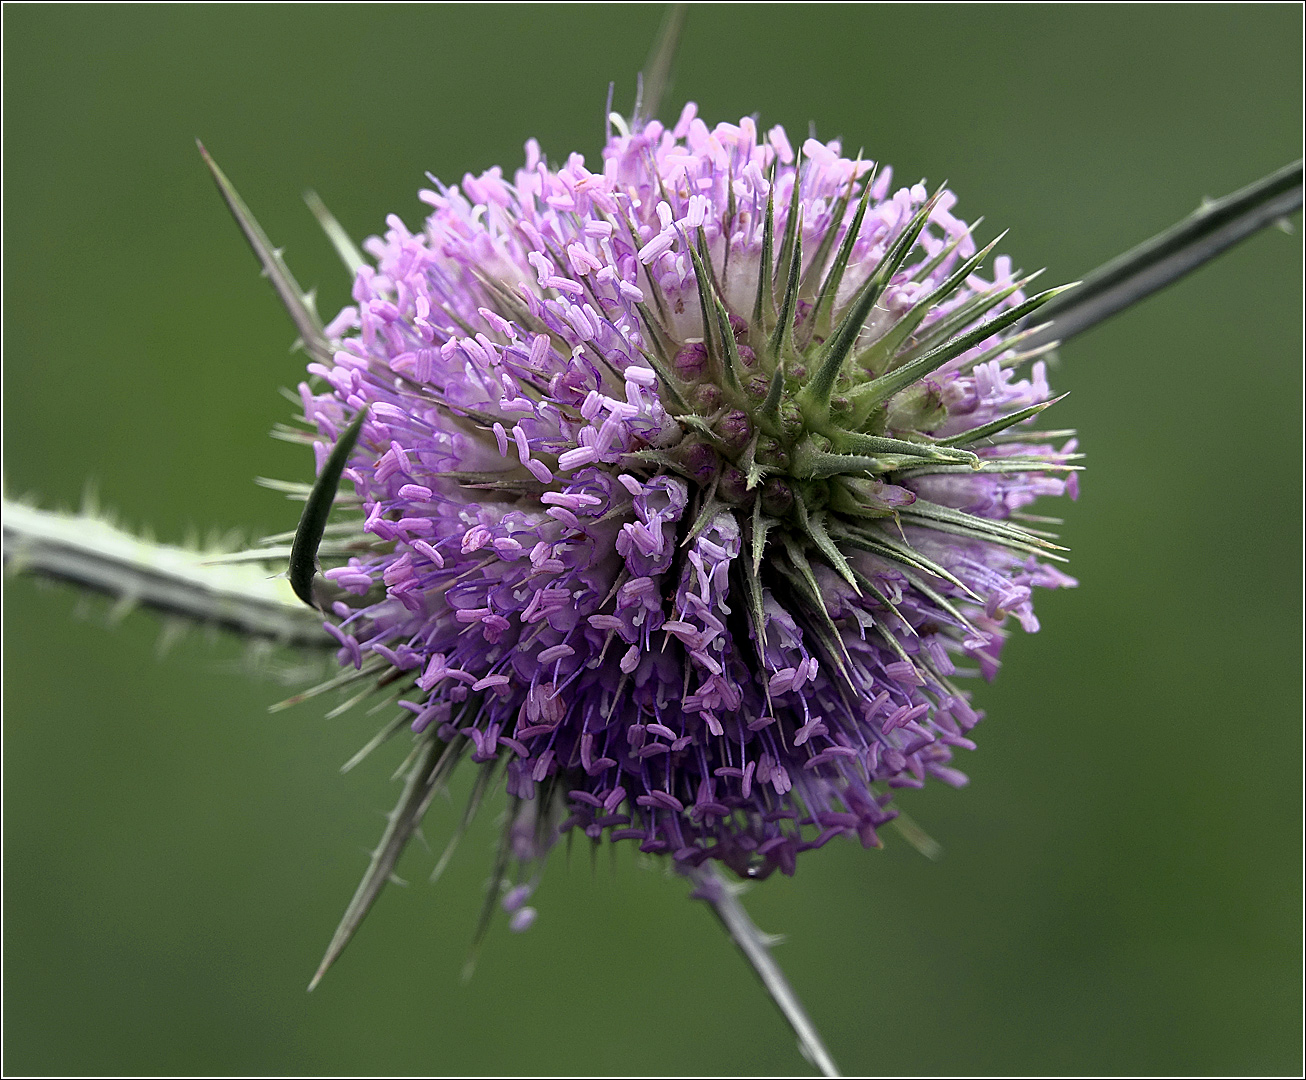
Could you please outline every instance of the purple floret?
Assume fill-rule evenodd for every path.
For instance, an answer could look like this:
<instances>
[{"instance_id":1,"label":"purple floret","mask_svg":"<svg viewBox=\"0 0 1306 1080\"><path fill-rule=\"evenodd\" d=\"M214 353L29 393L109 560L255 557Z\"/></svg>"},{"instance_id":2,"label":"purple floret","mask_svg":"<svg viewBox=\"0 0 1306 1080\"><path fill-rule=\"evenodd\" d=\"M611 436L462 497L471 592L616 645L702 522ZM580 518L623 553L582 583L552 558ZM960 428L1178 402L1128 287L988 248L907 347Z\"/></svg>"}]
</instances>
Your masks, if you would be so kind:
<instances>
[{"instance_id":1,"label":"purple floret","mask_svg":"<svg viewBox=\"0 0 1306 1080\"><path fill-rule=\"evenodd\" d=\"M860 186L871 181L865 212L832 303L837 314L849 304L929 197L922 184L890 191L891 170L843 157L838 143L805 142L799 162L781 128L761 135L751 118L709 129L688 106L677 124L611 135L596 173L576 154L552 169L533 142L511 182L498 169L420 195L433 211L416 234L393 215L354 284L353 301L327 329L337 344L333 365L310 364L316 388L301 387L307 417L319 430L318 461L360 408L370 411L344 478L358 495L373 548L331 570L341 663L358 667L378 659L401 680L418 737L454 742L474 763L498 762L515 809L512 855L532 865L563 831L634 842L687 868L715 858L743 877L793 872L798 855L843 834L875 847L895 788L966 781L950 763L980 717L953 678L996 671L1008 615L1033 632L1032 588L1074 585L1032 540L1024 548L975 531L971 518L1006 523L1036 498L1066 493L1074 442L980 440L975 463L935 469L893 463L829 479L796 473L784 446L772 447L761 477L748 475L766 447L762 400L772 377L771 326L755 322L768 204L774 216L774 258L797 205L804 261L794 333L812 357L831 329L820 324L816 290L855 217ZM863 431L933 444L1050 399L1043 363L1003 347L1015 328L984 338L890 401ZM857 335L857 356L885 339L977 249L946 192ZM931 308L901 346L907 351L973 300L1019 284L1001 257L992 282L974 274ZM721 327L705 311L690 248L704 251L744 379L723 382ZM843 567L817 538L842 523L878 538L879 548L838 538ZM516 929L529 925L531 880L510 892ZM784 405L794 415L803 372L791 361ZM841 375L839 395L894 368ZM982 316L990 319L1026 300L1018 286ZM930 506L965 514L963 523L923 515Z\"/></svg>"}]
</instances>

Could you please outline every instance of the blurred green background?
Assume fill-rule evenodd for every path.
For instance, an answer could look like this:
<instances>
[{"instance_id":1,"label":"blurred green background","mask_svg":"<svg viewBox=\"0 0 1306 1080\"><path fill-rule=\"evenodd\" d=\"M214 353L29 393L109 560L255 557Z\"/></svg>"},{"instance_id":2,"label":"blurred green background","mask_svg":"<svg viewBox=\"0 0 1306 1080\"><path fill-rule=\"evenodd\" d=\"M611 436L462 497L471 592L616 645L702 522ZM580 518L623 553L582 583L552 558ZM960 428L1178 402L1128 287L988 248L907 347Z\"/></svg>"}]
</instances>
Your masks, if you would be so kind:
<instances>
[{"instance_id":1,"label":"blurred green background","mask_svg":"<svg viewBox=\"0 0 1306 1080\"><path fill-rule=\"evenodd\" d=\"M849 1073L1293 1074L1301 1070L1300 235L1268 230L1188 279L1064 348L1053 386L1073 392L1056 419L1081 430L1090 468L1064 530L1081 588L1039 598L1042 633L1011 640L999 681L977 687L980 749L963 760L972 787L907 793L901 803L946 849L932 864L894 836L883 853L832 844L746 900L762 928L789 935L778 956ZM553 858L528 935L492 930L471 983L460 981L495 837L492 808L434 889L424 882L434 857L415 844L400 868L414 884L389 891L321 989L303 992L393 802L398 743L343 779L336 770L375 726L359 712L326 722L319 702L269 717L265 706L288 693L237 642L196 632L159 660L159 621L141 612L109 630L106 603L12 579L4 588L5 1072L198 1074L792 1073L806 1068L769 1003L706 910L632 856ZM201 135L329 316L347 297L348 283L299 196L312 185L356 237L379 230L390 211L417 225L426 169L450 182L497 163L515 169L530 135L557 161L574 149L596 158L609 81L626 110L661 8L589 7L6 7L4 13L4 475L9 492L74 507L88 478L126 521L178 541L192 528L241 526L251 535L293 527L297 507L250 483L253 476L309 477L306 454L267 437L303 367L288 324L218 199L192 143ZM671 94L714 121L751 113L892 162L901 181L950 179L965 217L983 216L1018 264L1064 281L1301 153L1301 12L1298 6L740 6L693 9ZM436 851L460 812L459 792L426 821Z\"/></svg>"}]
</instances>

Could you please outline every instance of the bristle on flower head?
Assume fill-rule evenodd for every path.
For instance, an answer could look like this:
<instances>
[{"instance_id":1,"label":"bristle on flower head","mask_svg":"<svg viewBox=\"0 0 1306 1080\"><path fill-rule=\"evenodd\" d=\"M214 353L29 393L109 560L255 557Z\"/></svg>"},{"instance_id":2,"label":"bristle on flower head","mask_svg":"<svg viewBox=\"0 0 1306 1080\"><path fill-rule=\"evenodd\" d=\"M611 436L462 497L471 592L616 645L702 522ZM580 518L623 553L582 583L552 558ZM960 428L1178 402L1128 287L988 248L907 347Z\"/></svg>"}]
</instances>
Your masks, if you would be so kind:
<instances>
[{"instance_id":1,"label":"bristle on flower head","mask_svg":"<svg viewBox=\"0 0 1306 1080\"><path fill-rule=\"evenodd\" d=\"M369 411L344 473L361 499L373 551L330 569L341 661L399 683L419 739L503 772L515 811L502 854L533 884L539 859L563 831L634 843L688 868L714 858L747 878L793 871L798 854L843 834L875 847L893 788L965 780L949 763L979 717L953 682L958 659L994 674L1008 614L1035 631L1030 589L1070 585L1049 534L1020 526L1017 512L1040 495L1074 494L1074 442L1057 448L1028 424L1050 400L1043 362L1019 351L1022 323L1052 292L1029 297L1006 257L995 258L991 277L949 190L891 186L891 171L810 138L796 153L780 127L761 134L751 118L709 129L689 105L671 130L656 121L612 133L596 172L578 154L551 168L534 142L511 182L497 169L420 195L433 211L416 234L394 217L355 280L354 301L326 328L335 356L308 367L324 389L301 388L307 418L319 429L318 466L361 408ZM509 893L520 913L531 885Z\"/></svg>"}]
</instances>

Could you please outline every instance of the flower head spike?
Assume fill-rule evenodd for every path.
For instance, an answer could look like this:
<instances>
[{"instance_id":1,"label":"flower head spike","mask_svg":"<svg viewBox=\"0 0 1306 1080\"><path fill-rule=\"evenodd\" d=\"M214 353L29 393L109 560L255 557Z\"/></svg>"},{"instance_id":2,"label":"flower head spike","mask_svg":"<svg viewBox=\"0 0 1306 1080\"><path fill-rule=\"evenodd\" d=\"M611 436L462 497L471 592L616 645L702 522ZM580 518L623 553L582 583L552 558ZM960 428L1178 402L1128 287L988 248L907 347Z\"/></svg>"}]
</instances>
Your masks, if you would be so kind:
<instances>
[{"instance_id":1,"label":"flower head spike","mask_svg":"<svg viewBox=\"0 0 1306 1080\"><path fill-rule=\"evenodd\" d=\"M524 926L542 858L565 831L665 855L687 872L713 859L743 878L793 872L799 856L841 834L877 847L894 788L965 781L950 761L979 717L955 681L964 665L994 675L1009 616L1033 632L1032 588L1074 584L1057 567L1062 549L1020 512L1039 495L1075 494L1074 441L1029 426L1051 399L1040 350L1020 351L1029 317L1058 290L1027 296L1030 280L977 246L946 188L892 187L892 171L810 138L796 151L780 127L761 133L752 118L708 128L689 104L676 124L615 125L596 170L578 154L553 167L533 141L511 181L498 169L420 194L432 211L417 233L392 216L354 282L353 303L324 328L334 353L300 389L322 472L332 445L368 410L342 476L362 504L359 555L325 572L341 664L400 689L417 741L405 795L351 914L360 918L436 787L462 757L481 767L476 796L501 774L513 807L500 859L513 926Z\"/></svg>"}]
</instances>

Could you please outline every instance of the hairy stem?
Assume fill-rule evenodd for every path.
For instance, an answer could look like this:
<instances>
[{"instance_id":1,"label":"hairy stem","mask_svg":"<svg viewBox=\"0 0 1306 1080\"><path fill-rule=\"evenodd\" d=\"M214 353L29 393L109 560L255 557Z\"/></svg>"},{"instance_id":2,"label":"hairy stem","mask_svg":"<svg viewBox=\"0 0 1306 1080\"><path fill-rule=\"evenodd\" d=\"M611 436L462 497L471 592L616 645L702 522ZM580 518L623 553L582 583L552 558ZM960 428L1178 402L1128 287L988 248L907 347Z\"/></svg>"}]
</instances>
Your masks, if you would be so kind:
<instances>
[{"instance_id":1,"label":"hairy stem","mask_svg":"<svg viewBox=\"0 0 1306 1080\"><path fill-rule=\"evenodd\" d=\"M284 578L269 578L265 570L247 565L214 564L205 553L140 539L91 514L63 514L40 510L5 498L3 505L3 558L6 569L60 579L86 589L199 622L214 624L244 635L269 638L293 644L329 647L335 643L323 630L320 616L298 603Z\"/></svg>"}]
</instances>

